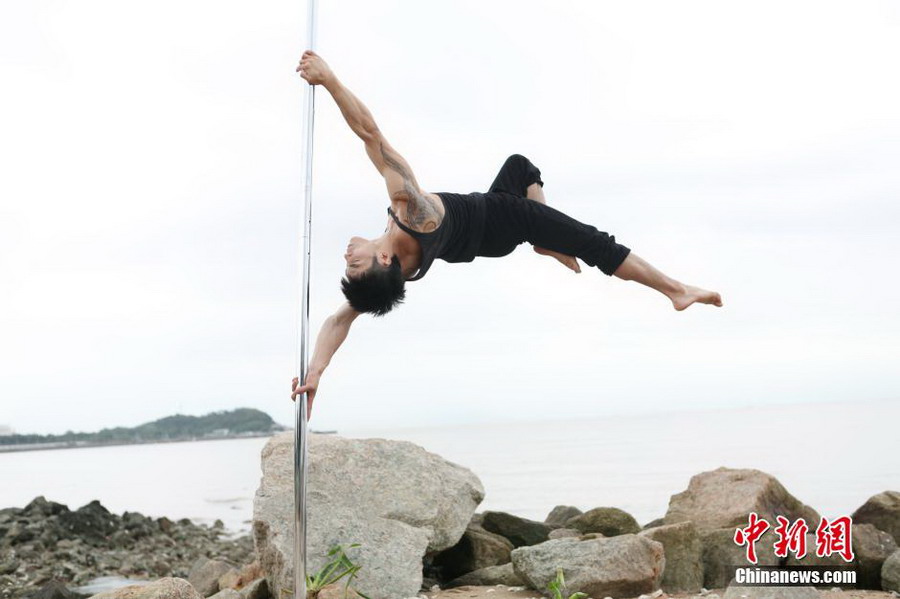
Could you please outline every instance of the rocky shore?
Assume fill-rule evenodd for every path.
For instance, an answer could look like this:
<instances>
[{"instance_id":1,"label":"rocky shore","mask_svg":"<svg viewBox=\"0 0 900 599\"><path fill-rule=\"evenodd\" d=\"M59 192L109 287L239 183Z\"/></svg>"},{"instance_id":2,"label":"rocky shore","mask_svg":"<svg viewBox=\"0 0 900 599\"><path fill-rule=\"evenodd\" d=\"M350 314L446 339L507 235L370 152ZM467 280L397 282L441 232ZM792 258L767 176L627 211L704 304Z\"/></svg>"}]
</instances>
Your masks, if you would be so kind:
<instances>
[{"instance_id":1,"label":"rocky shore","mask_svg":"<svg viewBox=\"0 0 900 599\"><path fill-rule=\"evenodd\" d=\"M12 599L33 596L42 588L68 588L73 590L98 577L116 576L140 579L167 577L187 577L198 559L213 556L227 560L236 565L253 562L254 551L252 539L248 536L229 538L220 522L210 527L195 524L186 519L175 521L164 518L153 519L134 512L115 515L95 501L73 511L64 505L38 497L23 508L0 509L0 599Z\"/></svg>"},{"instance_id":2,"label":"rocky shore","mask_svg":"<svg viewBox=\"0 0 900 599\"><path fill-rule=\"evenodd\" d=\"M566 595L580 591L595 599L868 599L900 597L900 493L888 490L874 495L852 514L853 561L849 564L837 555L817 557L815 527L821 515L788 492L773 476L757 470L721 468L694 476L686 489L672 496L666 514L643 526L624 510L610 506L556 506L540 522L497 511L475 512L485 494L480 481L470 470L405 441L314 436L310 443L307 549L307 575L315 575L335 562L334 546L346 547L348 576L309 596L318 599L342 598L344 582L371 599L527 598L549 597L560 569L565 573ZM73 511L39 497L25 508L0 510L0 598L73 599L72 591L97 576L114 575L143 579L146 584L95 595L96 599L282 599L293 594L292 434L273 437L262 452L262 478L254 504L253 537L227 538L221 526L207 527L128 513L114 516L96 502ZM857 583L843 587L739 587L733 583L733 566L746 564L746 547L735 544L735 529L747 526L750 512L774 525L778 516L811 524L807 539L812 554L798 562L794 556L775 557L772 532L757 545L760 566L814 565L836 567L855 572Z\"/></svg>"}]
</instances>

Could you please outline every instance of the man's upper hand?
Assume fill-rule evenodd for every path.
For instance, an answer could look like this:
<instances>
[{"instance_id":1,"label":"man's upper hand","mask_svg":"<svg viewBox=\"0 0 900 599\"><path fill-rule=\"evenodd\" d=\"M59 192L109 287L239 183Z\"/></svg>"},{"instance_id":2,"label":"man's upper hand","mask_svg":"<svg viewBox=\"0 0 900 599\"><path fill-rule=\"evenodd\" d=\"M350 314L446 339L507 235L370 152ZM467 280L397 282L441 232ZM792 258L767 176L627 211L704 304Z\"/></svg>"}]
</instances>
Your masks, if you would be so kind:
<instances>
[{"instance_id":1,"label":"man's upper hand","mask_svg":"<svg viewBox=\"0 0 900 599\"><path fill-rule=\"evenodd\" d=\"M292 388L291 399L296 401L297 396L306 393L307 399L307 420L311 419L312 404L315 397L319 381L319 377L308 373L305 385L299 385L299 379L295 376L292 381Z\"/></svg>"},{"instance_id":2,"label":"man's upper hand","mask_svg":"<svg viewBox=\"0 0 900 599\"><path fill-rule=\"evenodd\" d=\"M307 81L312 85L318 85L327 83L333 77L333 73L327 63L317 54L311 50L307 50L303 54L295 71L300 73L301 77Z\"/></svg>"}]
</instances>

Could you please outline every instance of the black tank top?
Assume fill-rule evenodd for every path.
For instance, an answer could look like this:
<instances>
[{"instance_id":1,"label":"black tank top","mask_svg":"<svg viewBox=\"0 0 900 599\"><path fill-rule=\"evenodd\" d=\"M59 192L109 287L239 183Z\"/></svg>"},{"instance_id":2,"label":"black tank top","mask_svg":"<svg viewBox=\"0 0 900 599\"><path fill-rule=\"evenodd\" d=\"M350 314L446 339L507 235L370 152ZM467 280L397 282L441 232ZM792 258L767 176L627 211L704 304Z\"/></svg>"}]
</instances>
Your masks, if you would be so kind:
<instances>
[{"instance_id":1,"label":"black tank top","mask_svg":"<svg viewBox=\"0 0 900 599\"><path fill-rule=\"evenodd\" d=\"M399 227L417 240L421 248L421 262L415 275L407 280L414 281L423 278L436 258L452 263L473 261L479 248L484 230L485 212L483 193L458 194L442 192L436 194L441 200L445 209L445 213L442 222L434 231L428 232L415 231L400 221L400 220L389 206L387 211Z\"/></svg>"}]
</instances>

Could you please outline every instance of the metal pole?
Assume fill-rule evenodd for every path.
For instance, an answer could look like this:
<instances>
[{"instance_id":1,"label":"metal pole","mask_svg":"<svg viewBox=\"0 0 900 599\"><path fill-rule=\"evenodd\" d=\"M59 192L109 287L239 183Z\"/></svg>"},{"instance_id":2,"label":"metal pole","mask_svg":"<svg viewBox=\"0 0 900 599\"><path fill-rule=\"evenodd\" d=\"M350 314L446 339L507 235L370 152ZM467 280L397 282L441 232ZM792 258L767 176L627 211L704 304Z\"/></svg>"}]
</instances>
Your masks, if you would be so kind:
<instances>
[{"instance_id":1,"label":"metal pole","mask_svg":"<svg viewBox=\"0 0 900 599\"><path fill-rule=\"evenodd\" d=\"M300 321L296 370L302 385L307 379L309 332L310 268L310 240L312 217L312 172L315 87L307 84L304 96L305 125L303 131L303 157L305 164L304 187L304 211L303 248L301 257L302 269L302 284L300 292ZM306 599L307 592L306 581L306 485L308 456L307 405L307 395L303 394L296 399L295 413L294 466L295 498L294 506L295 528L294 567L294 599ZM317 0L307 0L307 49L316 50L316 18Z\"/></svg>"}]
</instances>

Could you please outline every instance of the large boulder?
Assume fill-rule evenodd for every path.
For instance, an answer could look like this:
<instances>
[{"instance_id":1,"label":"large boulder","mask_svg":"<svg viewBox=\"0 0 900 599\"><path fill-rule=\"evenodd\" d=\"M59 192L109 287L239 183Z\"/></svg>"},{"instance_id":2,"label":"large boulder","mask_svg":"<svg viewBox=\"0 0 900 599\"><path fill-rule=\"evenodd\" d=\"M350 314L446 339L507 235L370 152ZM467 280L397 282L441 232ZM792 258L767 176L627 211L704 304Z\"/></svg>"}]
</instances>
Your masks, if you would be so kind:
<instances>
[{"instance_id":1,"label":"large boulder","mask_svg":"<svg viewBox=\"0 0 900 599\"><path fill-rule=\"evenodd\" d=\"M525 583L515 572L511 562L506 564L486 567L470 572L447 583L444 587L451 588L468 585L481 586L493 586L497 585L514 586L523 586Z\"/></svg>"},{"instance_id":2,"label":"large boulder","mask_svg":"<svg viewBox=\"0 0 900 599\"><path fill-rule=\"evenodd\" d=\"M703 586L703 576L702 553L700 539L696 529L692 522L683 522L674 524L661 526L644 530L638 534L663 544L665 556L665 567L661 583L661 588L668 593L681 592L698 592Z\"/></svg>"},{"instance_id":3,"label":"large boulder","mask_svg":"<svg viewBox=\"0 0 900 599\"><path fill-rule=\"evenodd\" d=\"M515 547L537 544L548 540L551 527L544 523L531 520L503 512L495 511L487 511L482 515L481 526L488 531L502 536L509 540Z\"/></svg>"},{"instance_id":4,"label":"large boulder","mask_svg":"<svg viewBox=\"0 0 900 599\"><path fill-rule=\"evenodd\" d=\"M163 578L145 585L132 585L94 595L89 599L202 599L201 595L195 590L188 581L180 578Z\"/></svg>"},{"instance_id":5,"label":"large boulder","mask_svg":"<svg viewBox=\"0 0 900 599\"><path fill-rule=\"evenodd\" d=\"M753 566L746 558L746 546L739 546L734 541L734 528L727 528L700 532L704 580L704 588L726 588L734 577L734 566L744 565ZM757 566L777 566L781 560L775 554L769 538L765 537L756 543Z\"/></svg>"},{"instance_id":6,"label":"large boulder","mask_svg":"<svg viewBox=\"0 0 900 599\"><path fill-rule=\"evenodd\" d=\"M886 591L891 591L900 593L900 549L891 554L882 566L881 577L881 581L882 589Z\"/></svg>"},{"instance_id":7,"label":"large boulder","mask_svg":"<svg viewBox=\"0 0 900 599\"><path fill-rule=\"evenodd\" d=\"M870 524L858 524L854 523L852 527L852 545L857 574L857 588L881 590L882 566L891 554L898 550L898 546L891 535L876 528Z\"/></svg>"},{"instance_id":8,"label":"large boulder","mask_svg":"<svg viewBox=\"0 0 900 599\"><path fill-rule=\"evenodd\" d=\"M567 538L550 540L537 545L517 548L511 554L513 567L516 574L531 587L542 592L548 591L548 584L556 578L557 568L562 568L569 592L583 592L594 597L632 597L658 589L665 563L664 553L662 545L645 537L630 534L615 537L586 540Z\"/></svg>"},{"instance_id":9,"label":"large boulder","mask_svg":"<svg viewBox=\"0 0 900 599\"><path fill-rule=\"evenodd\" d=\"M353 585L373 599L415 596L422 582L422 563L425 552L442 550L454 545L460 539L475 509L484 496L483 486L472 472L410 442L381 439L354 439L314 434L309 436L307 474L307 574L314 574L329 561L327 554L332 545L358 543L362 546L348 550L349 557L361 567ZM294 517L293 433L289 432L271 438L262 452L262 480L255 497L253 530L257 551L272 597L280 597L293 589Z\"/></svg>"},{"instance_id":10,"label":"large boulder","mask_svg":"<svg viewBox=\"0 0 900 599\"><path fill-rule=\"evenodd\" d=\"M725 467L693 476L686 490L671 497L664 521L669 524L691 520L700 531L747 525L749 512L756 512L760 518L775 524L777 515L782 515L792 521L803 517L812 528L820 521L818 513L795 498L773 476L755 469L729 469Z\"/></svg>"},{"instance_id":11,"label":"large boulder","mask_svg":"<svg viewBox=\"0 0 900 599\"><path fill-rule=\"evenodd\" d=\"M429 565L432 574L442 581L451 580L469 572L493 566L505 564L510 562L510 554L514 547L512 543L503 536L484 530L480 525L470 523L460 540L452 547L431 556Z\"/></svg>"},{"instance_id":12,"label":"large boulder","mask_svg":"<svg viewBox=\"0 0 900 599\"><path fill-rule=\"evenodd\" d=\"M873 525L877 528L892 535L896 543L900 544L900 491L885 491L870 498L852 514L853 524L860 524L867 523Z\"/></svg>"},{"instance_id":13,"label":"large boulder","mask_svg":"<svg viewBox=\"0 0 900 599\"><path fill-rule=\"evenodd\" d=\"M580 509L574 506L560 505L556 505L549 513L545 519L544 523L554 529L564 527L568 520L583 513Z\"/></svg>"},{"instance_id":14,"label":"large boulder","mask_svg":"<svg viewBox=\"0 0 900 599\"><path fill-rule=\"evenodd\" d=\"M642 528L632 516L619 508L609 507L598 507L571 518L565 524L566 528L573 528L585 533L599 533L607 537L611 537L626 534L637 534Z\"/></svg>"}]
</instances>

